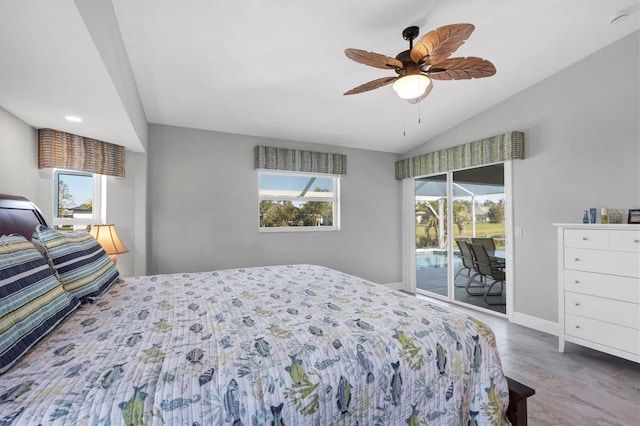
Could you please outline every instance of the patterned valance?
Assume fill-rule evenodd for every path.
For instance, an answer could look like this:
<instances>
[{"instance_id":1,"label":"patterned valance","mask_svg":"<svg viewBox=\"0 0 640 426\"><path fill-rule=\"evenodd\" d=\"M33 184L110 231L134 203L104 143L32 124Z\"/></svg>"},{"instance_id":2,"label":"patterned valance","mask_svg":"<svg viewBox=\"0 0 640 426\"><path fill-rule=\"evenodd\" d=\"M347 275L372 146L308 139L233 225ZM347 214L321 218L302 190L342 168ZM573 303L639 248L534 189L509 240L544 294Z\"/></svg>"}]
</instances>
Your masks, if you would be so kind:
<instances>
[{"instance_id":1,"label":"patterned valance","mask_svg":"<svg viewBox=\"0 0 640 426\"><path fill-rule=\"evenodd\" d=\"M51 129L39 129L38 134L38 168L57 168L81 171L119 177L124 177L124 146L117 145L92 139Z\"/></svg>"},{"instance_id":2,"label":"patterned valance","mask_svg":"<svg viewBox=\"0 0 640 426\"><path fill-rule=\"evenodd\" d=\"M254 151L254 165L256 169L266 169L292 171L315 173L337 174L346 175L346 155L297 150L262 146L255 146Z\"/></svg>"},{"instance_id":3,"label":"patterned valance","mask_svg":"<svg viewBox=\"0 0 640 426\"><path fill-rule=\"evenodd\" d=\"M395 165L395 171L396 179L400 180L406 178L444 172L471 167L495 163L507 160L524 159L524 133L516 131L484 139L403 160L397 161Z\"/></svg>"}]
</instances>

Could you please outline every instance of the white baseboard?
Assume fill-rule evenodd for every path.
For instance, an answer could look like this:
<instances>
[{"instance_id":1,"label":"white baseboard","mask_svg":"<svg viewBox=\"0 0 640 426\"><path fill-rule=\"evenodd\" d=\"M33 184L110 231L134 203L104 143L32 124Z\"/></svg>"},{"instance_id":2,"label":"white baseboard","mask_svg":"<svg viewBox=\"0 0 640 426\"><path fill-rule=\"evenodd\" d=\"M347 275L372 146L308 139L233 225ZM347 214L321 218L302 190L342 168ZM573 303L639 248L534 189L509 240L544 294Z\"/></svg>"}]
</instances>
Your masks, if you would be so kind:
<instances>
[{"instance_id":1,"label":"white baseboard","mask_svg":"<svg viewBox=\"0 0 640 426\"><path fill-rule=\"evenodd\" d=\"M543 332L553 335L558 336L559 332L558 327L559 327L558 323L542 319L532 316L514 311L513 316L513 323L537 330Z\"/></svg>"},{"instance_id":2,"label":"white baseboard","mask_svg":"<svg viewBox=\"0 0 640 426\"><path fill-rule=\"evenodd\" d=\"M390 283L382 284L385 286L393 290L402 290L404 286L404 283L402 282L397 282L395 283Z\"/></svg>"}]
</instances>

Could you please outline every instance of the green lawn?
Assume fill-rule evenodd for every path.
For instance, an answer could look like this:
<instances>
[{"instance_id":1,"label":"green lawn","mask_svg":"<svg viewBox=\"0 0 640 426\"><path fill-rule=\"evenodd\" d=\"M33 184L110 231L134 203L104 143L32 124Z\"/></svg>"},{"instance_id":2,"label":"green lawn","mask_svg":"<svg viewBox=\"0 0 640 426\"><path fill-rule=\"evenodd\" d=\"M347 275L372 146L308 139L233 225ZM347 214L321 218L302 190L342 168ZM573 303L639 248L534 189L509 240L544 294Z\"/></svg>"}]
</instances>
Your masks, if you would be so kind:
<instances>
[{"instance_id":1,"label":"green lawn","mask_svg":"<svg viewBox=\"0 0 640 426\"><path fill-rule=\"evenodd\" d=\"M496 238L496 249L504 249L505 227L504 223L497 224L484 222L476 224L476 237L489 237ZM464 223L464 233L458 233L458 227L454 225L454 238L472 238L472 230L471 223ZM417 239L425 235L426 225L418 224L416 226L416 235ZM435 238L435 233L433 227L430 231L430 235L431 239Z\"/></svg>"}]
</instances>

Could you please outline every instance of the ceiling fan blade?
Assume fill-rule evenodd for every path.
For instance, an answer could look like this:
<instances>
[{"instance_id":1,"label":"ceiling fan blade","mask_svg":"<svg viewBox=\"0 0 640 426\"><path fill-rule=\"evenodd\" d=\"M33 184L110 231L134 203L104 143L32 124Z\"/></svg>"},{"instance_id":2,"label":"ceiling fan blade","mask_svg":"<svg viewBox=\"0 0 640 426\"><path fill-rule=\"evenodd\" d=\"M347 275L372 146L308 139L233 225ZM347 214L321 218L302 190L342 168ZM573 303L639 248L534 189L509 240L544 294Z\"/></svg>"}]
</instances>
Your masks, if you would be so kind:
<instances>
[{"instance_id":1,"label":"ceiling fan blade","mask_svg":"<svg viewBox=\"0 0 640 426\"><path fill-rule=\"evenodd\" d=\"M361 93L375 89L387 85L391 83L397 79L397 77L386 77L373 80L366 83L356 87L344 93L344 95L348 95Z\"/></svg>"},{"instance_id":2,"label":"ceiling fan blade","mask_svg":"<svg viewBox=\"0 0 640 426\"><path fill-rule=\"evenodd\" d=\"M438 80L454 80L478 78L490 77L496 73L496 68L490 61L476 57L461 58L450 58L438 63L434 64L425 72L431 79Z\"/></svg>"},{"instance_id":3,"label":"ceiling fan blade","mask_svg":"<svg viewBox=\"0 0 640 426\"><path fill-rule=\"evenodd\" d=\"M420 102L426 98L431 92L433 88L433 82L431 82L423 94L416 98L410 99L408 99L408 102L412 104L416 104Z\"/></svg>"},{"instance_id":4,"label":"ceiling fan blade","mask_svg":"<svg viewBox=\"0 0 640 426\"><path fill-rule=\"evenodd\" d=\"M410 55L411 59L416 63L421 64L425 63L430 64L440 62L448 57L459 48L475 29L474 25L465 23L454 24L441 27L429 32L422 37L411 50Z\"/></svg>"},{"instance_id":5,"label":"ceiling fan blade","mask_svg":"<svg viewBox=\"0 0 640 426\"><path fill-rule=\"evenodd\" d=\"M403 66L402 62L396 59L380 54L357 49L350 49L345 49L345 55L354 61L366 65L383 69L391 69L402 68Z\"/></svg>"}]
</instances>

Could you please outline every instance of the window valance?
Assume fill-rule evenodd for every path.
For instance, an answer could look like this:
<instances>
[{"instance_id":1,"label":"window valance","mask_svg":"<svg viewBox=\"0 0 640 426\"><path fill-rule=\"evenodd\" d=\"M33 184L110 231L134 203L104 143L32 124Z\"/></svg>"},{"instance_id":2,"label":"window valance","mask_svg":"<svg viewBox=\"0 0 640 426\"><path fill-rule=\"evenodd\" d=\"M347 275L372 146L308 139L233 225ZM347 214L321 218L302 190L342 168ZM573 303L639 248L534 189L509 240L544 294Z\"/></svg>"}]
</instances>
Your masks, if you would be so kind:
<instances>
[{"instance_id":1,"label":"window valance","mask_svg":"<svg viewBox=\"0 0 640 426\"><path fill-rule=\"evenodd\" d=\"M518 159L524 159L524 142L525 138L523 132L514 131L484 139L399 161L395 165L395 175L398 180L411 177L443 172L494 163L507 160Z\"/></svg>"},{"instance_id":2,"label":"window valance","mask_svg":"<svg viewBox=\"0 0 640 426\"><path fill-rule=\"evenodd\" d=\"M121 177L125 177L124 166L124 147L122 146L96 140L51 129L38 129L38 168L60 168Z\"/></svg>"},{"instance_id":3,"label":"window valance","mask_svg":"<svg viewBox=\"0 0 640 426\"><path fill-rule=\"evenodd\" d=\"M326 153L280 148L261 146L255 146L254 151L254 165L256 169L264 169L293 171L313 173L321 173L346 175L346 155L340 154Z\"/></svg>"}]
</instances>

